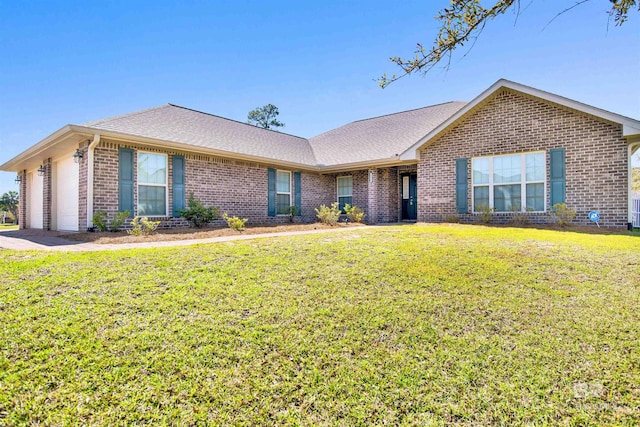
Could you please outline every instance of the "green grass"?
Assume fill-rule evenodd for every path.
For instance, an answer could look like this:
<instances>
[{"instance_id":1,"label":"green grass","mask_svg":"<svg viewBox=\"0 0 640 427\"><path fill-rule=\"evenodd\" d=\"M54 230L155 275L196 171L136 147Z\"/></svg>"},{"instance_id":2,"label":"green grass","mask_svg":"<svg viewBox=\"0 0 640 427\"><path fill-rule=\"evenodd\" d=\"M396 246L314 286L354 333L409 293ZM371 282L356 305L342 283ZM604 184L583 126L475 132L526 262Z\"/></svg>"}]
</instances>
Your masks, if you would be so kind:
<instances>
[{"instance_id":1,"label":"green grass","mask_svg":"<svg viewBox=\"0 0 640 427\"><path fill-rule=\"evenodd\" d=\"M16 230L18 229L18 225L8 224L0 224L0 231L3 230Z\"/></svg>"},{"instance_id":2,"label":"green grass","mask_svg":"<svg viewBox=\"0 0 640 427\"><path fill-rule=\"evenodd\" d=\"M637 425L640 421L640 237L619 235L593 235L544 230L447 225L379 227L323 234L153 250L82 253L0 252L0 425L128 425L132 424L209 425Z\"/></svg>"}]
</instances>

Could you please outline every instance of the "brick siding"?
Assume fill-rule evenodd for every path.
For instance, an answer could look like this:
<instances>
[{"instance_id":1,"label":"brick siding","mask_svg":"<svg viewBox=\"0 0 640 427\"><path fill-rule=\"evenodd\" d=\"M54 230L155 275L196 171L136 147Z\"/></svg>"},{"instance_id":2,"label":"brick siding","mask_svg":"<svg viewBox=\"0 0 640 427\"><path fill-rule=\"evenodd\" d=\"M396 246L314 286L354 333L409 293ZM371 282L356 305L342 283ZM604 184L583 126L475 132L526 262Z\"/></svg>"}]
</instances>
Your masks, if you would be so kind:
<instances>
[{"instance_id":1,"label":"brick siding","mask_svg":"<svg viewBox=\"0 0 640 427\"><path fill-rule=\"evenodd\" d=\"M43 230L51 230L52 226L52 170L53 166L51 158L48 158L42 163L45 168L45 172L43 178Z\"/></svg>"},{"instance_id":2,"label":"brick siding","mask_svg":"<svg viewBox=\"0 0 640 427\"><path fill-rule=\"evenodd\" d=\"M573 224L584 225L591 224L587 216L589 211L596 210L601 214L601 225L612 227L623 227L627 225L628 169L627 145L622 137L622 126L508 89L503 89L482 103L464 119L420 151L418 171L418 220L423 221L443 221L449 216L456 216L455 195L455 159L546 150L547 174L546 214L530 214L533 222L550 222L554 219L549 213L549 150L553 148L565 148L566 160L566 205L576 210L578 214ZM478 220L474 214L460 215L461 222L472 222ZM471 210L471 160L469 164L468 201ZM510 214L495 214L495 219L499 222L509 221Z\"/></svg>"},{"instance_id":3,"label":"brick siding","mask_svg":"<svg viewBox=\"0 0 640 427\"><path fill-rule=\"evenodd\" d=\"M19 206L18 215L19 229L26 229L27 225L27 174L26 170L22 170L18 175L19 175L21 179L19 185Z\"/></svg>"}]
</instances>

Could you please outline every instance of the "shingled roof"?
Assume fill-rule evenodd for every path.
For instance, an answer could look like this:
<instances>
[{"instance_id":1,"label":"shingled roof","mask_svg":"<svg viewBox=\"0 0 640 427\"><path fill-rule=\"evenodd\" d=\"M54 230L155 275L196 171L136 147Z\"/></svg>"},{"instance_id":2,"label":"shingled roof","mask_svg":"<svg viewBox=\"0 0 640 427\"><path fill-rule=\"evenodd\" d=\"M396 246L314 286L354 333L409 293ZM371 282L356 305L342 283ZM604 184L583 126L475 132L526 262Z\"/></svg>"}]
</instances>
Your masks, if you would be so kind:
<instances>
[{"instance_id":1,"label":"shingled roof","mask_svg":"<svg viewBox=\"0 0 640 427\"><path fill-rule=\"evenodd\" d=\"M240 154L315 166L327 166L390 159L402 152L428 133L465 105L464 101L441 104L353 122L309 139L261 128L244 123L170 104L119 116L85 123L81 126L98 130L113 131L131 135L191 145L195 147L212 149Z\"/></svg>"},{"instance_id":2,"label":"shingled roof","mask_svg":"<svg viewBox=\"0 0 640 427\"><path fill-rule=\"evenodd\" d=\"M99 130L114 131L131 135L185 144L201 148L206 148L264 158L272 158L294 163L314 165L315 158L307 139L257 127L252 125L170 104L110 118L84 123L82 126Z\"/></svg>"},{"instance_id":3,"label":"shingled roof","mask_svg":"<svg viewBox=\"0 0 640 427\"><path fill-rule=\"evenodd\" d=\"M464 106L465 102L450 102L387 115L353 122L311 138L310 142L317 162L322 165L332 165L345 164L387 159L395 157L426 135Z\"/></svg>"}]
</instances>

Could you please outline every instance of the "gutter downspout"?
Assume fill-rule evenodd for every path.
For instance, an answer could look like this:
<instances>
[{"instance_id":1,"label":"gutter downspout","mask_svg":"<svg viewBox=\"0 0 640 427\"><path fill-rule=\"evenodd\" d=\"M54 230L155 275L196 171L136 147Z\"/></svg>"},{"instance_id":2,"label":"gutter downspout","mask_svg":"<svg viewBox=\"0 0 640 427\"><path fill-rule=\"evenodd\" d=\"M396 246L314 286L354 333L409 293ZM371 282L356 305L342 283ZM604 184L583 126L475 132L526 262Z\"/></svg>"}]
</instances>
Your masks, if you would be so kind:
<instances>
[{"instance_id":1,"label":"gutter downspout","mask_svg":"<svg viewBox=\"0 0 640 427\"><path fill-rule=\"evenodd\" d=\"M86 221L87 225L87 229L93 227L93 206L94 184L94 151L95 147L99 144L101 138L99 134L94 134L93 141L89 144L88 149L88 159L87 182L87 201L86 199L87 207L87 216Z\"/></svg>"}]
</instances>

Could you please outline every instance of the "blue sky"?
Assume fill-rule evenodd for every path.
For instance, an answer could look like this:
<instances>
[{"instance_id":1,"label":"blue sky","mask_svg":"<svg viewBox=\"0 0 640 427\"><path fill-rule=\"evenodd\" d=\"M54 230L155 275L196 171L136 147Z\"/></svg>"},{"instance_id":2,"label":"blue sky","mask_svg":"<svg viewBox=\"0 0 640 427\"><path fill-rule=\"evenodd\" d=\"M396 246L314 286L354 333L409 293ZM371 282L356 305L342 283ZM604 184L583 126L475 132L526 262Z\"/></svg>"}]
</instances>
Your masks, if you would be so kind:
<instances>
[{"instance_id":1,"label":"blue sky","mask_svg":"<svg viewBox=\"0 0 640 427\"><path fill-rule=\"evenodd\" d=\"M248 110L271 102L279 107L285 132L309 137L354 120L454 100L470 100L502 77L631 117L640 118L640 14L634 11L626 25L615 27L607 22L608 0L592 0L557 18L543 30L546 24L573 1L524 1L525 8L517 19L510 13L490 23L471 51L459 51L454 57L449 70L435 69L428 75L406 77L382 91L374 81L383 73L397 72L387 58L394 55L410 55L418 41L430 46L438 28L433 16L449 1L277 1L173 2L155 1L54 2L46 1L0 1L0 164L68 123L75 124L168 103L174 103L245 122ZM17 188L14 174L0 173L0 193Z\"/></svg>"}]
</instances>

